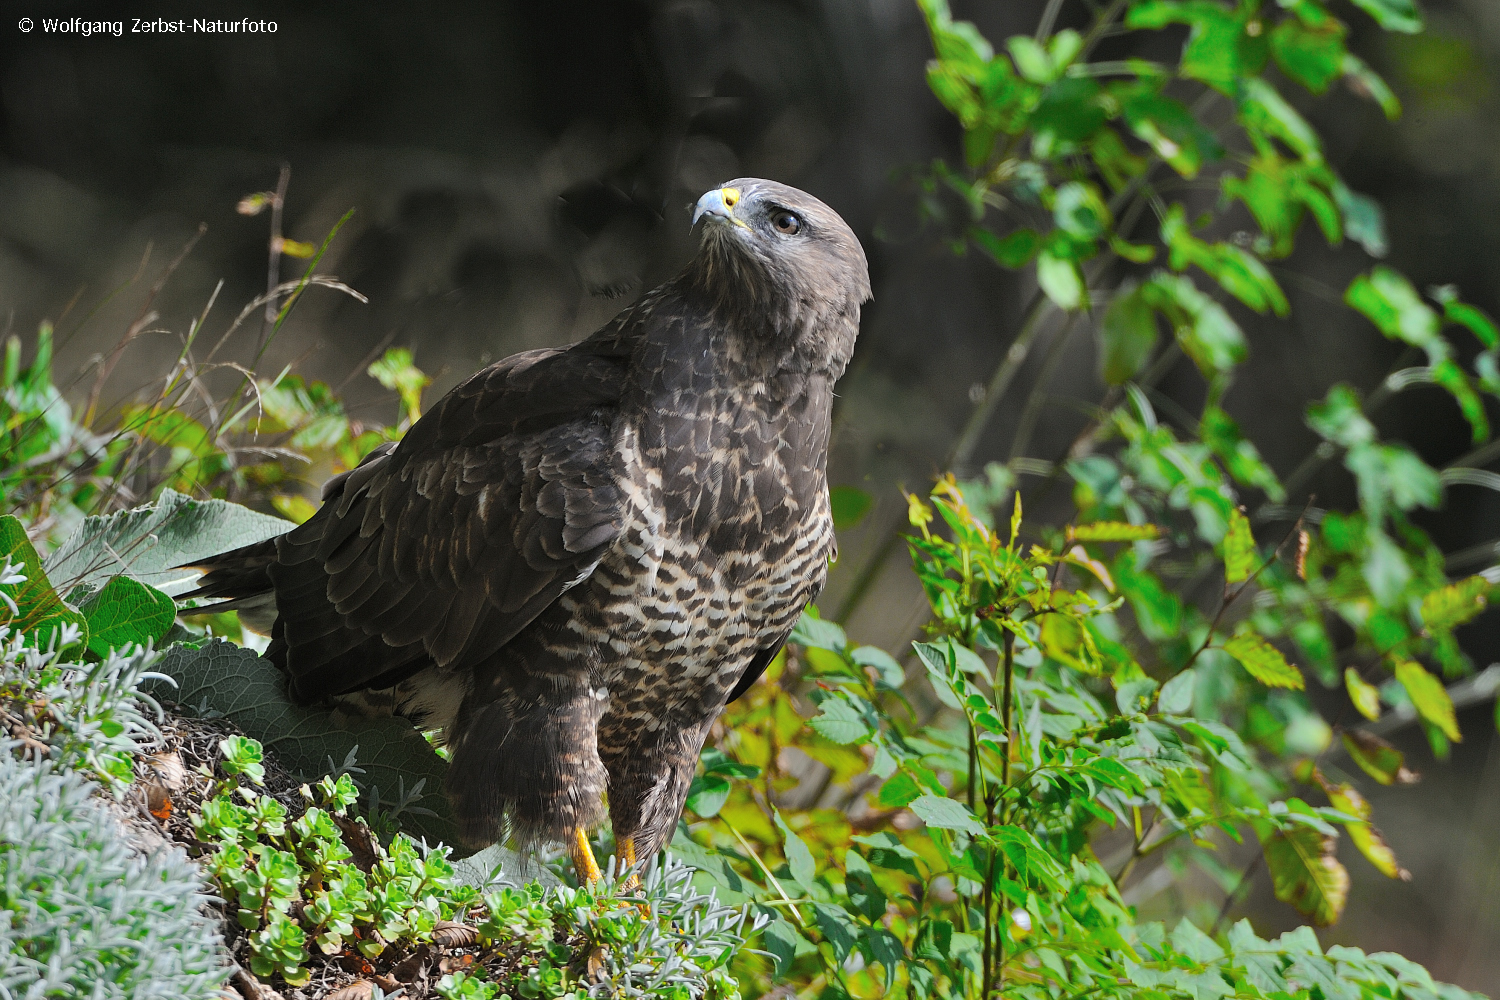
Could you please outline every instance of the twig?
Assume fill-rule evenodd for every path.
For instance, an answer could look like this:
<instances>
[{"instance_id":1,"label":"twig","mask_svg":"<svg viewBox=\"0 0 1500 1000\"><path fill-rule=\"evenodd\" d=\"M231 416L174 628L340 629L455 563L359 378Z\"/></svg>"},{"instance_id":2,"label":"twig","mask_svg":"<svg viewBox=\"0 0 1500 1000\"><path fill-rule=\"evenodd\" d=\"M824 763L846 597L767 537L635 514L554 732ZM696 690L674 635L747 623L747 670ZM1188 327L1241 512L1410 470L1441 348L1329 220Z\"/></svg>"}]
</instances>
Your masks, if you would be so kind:
<instances>
[{"instance_id":1,"label":"twig","mask_svg":"<svg viewBox=\"0 0 1500 1000\"><path fill-rule=\"evenodd\" d=\"M291 169L289 163L284 163L281 168L277 186L271 205L270 236L267 287L267 295L272 297L280 281L280 260L283 249L282 225L284 204L289 182ZM273 298L267 302L257 350L263 350L270 327L276 320L277 312Z\"/></svg>"},{"instance_id":2,"label":"twig","mask_svg":"<svg viewBox=\"0 0 1500 1000\"><path fill-rule=\"evenodd\" d=\"M1243 871L1240 879L1233 890L1226 897L1214 923L1209 931L1210 937L1216 937L1234 904L1238 901L1249 888L1264 859L1264 851L1257 850L1252 858Z\"/></svg>"}]
</instances>

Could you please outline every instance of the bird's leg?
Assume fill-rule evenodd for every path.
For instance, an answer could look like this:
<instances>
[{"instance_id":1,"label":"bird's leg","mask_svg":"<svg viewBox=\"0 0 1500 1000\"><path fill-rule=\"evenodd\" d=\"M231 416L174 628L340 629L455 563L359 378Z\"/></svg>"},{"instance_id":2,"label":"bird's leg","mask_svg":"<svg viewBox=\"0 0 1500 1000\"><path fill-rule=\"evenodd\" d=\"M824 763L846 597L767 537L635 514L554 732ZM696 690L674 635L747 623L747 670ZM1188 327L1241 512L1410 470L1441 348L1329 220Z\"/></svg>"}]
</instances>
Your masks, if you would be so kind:
<instances>
[{"instance_id":1,"label":"bird's leg","mask_svg":"<svg viewBox=\"0 0 1500 1000\"><path fill-rule=\"evenodd\" d=\"M570 854L575 866L575 870L581 881L591 888L599 882L602 877L602 872L593 854L585 828L580 826L575 829L573 842L570 846Z\"/></svg>"},{"instance_id":2,"label":"bird's leg","mask_svg":"<svg viewBox=\"0 0 1500 1000\"><path fill-rule=\"evenodd\" d=\"M625 869L633 868L637 862L635 847L635 838L631 836L626 836L619 846L619 856ZM637 873L631 872L624 887L630 892L640 887L640 880Z\"/></svg>"}]
</instances>

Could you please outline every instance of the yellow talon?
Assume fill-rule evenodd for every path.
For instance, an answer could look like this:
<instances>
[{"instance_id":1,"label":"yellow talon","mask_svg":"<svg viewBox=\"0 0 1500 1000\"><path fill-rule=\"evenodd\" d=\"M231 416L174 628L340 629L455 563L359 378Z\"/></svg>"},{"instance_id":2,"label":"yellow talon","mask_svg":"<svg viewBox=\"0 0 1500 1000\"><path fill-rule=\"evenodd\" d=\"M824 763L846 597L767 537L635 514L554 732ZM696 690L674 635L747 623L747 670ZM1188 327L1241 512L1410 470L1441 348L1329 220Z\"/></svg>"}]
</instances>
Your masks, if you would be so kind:
<instances>
[{"instance_id":1,"label":"yellow talon","mask_svg":"<svg viewBox=\"0 0 1500 1000\"><path fill-rule=\"evenodd\" d=\"M633 868L637 862L634 839L633 837L626 837L620 845L619 854L623 861L623 869ZM639 889L640 881L637 873L631 872L624 887L628 890Z\"/></svg>"},{"instance_id":2,"label":"yellow talon","mask_svg":"<svg viewBox=\"0 0 1500 1000\"><path fill-rule=\"evenodd\" d=\"M570 854L581 881L591 888L602 879L602 872L593 854L586 831L582 826L575 828L574 842L571 846Z\"/></svg>"}]
</instances>

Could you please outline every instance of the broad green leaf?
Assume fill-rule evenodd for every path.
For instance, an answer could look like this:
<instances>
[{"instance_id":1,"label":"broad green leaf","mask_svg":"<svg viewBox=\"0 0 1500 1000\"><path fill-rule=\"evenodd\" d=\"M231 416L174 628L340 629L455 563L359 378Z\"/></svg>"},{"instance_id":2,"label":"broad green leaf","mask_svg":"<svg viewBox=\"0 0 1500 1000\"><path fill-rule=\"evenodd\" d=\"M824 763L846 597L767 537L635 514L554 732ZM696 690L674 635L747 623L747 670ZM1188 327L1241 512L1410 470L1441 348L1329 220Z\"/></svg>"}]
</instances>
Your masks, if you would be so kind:
<instances>
[{"instance_id":1,"label":"broad green leaf","mask_svg":"<svg viewBox=\"0 0 1500 1000\"><path fill-rule=\"evenodd\" d=\"M1219 159L1224 151L1215 138L1182 103L1164 96L1149 92L1135 95L1125 102L1124 109L1127 123L1136 136L1151 147L1153 152L1183 177L1195 178L1205 162Z\"/></svg>"},{"instance_id":2,"label":"broad green leaf","mask_svg":"<svg viewBox=\"0 0 1500 1000\"><path fill-rule=\"evenodd\" d=\"M1277 899L1293 906L1318 926L1329 926L1338 919L1346 905L1350 883L1349 875L1336 858L1336 837L1322 833L1310 826L1291 825L1262 839L1262 847Z\"/></svg>"},{"instance_id":3,"label":"broad green leaf","mask_svg":"<svg viewBox=\"0 0 1500 1000\"><path fill-rule=\"evenodd\" d=\"M419 781L424 783L419 805L433 815L409 811L401 814L402 827L435 843L462 844L443 789L447 765L407 720L391 717L359 717L296 705L289 700L281 671L254 652L215 638L196 648L180 645L169 648L155 670L175 680L176 687L164 682L151 682L147 690L155 697L175 701L190 711L205 709L220 713L246 735L259 741L290 773L308 781L325 774L354 751L365 787L378 787L385 802L394 800L403 786L410 792Z\"/></svg>"},{"instance_id":4,"label":"broad green leaf","mask_svg":"<svg viewBox=\"0 0 1500 1000\"><path fill-rule=\"evenodd\" d=\"M1346 688L1352 703L1362 716L1372 721L1377 720L1381 713L1378 688L1364 681L1354 667L1348 667L1345 671Z\"/></svg>"},{"instance_id":5,"label":"broad green leaf","mask_svg":"<svg viewBox=\"0 0 1500 1000\"><path fill-rule=\"evenodd\" d=\"M885 831L873 834L853 836L852 841L869 847L868 860L872 866L905 872L915 878L921 878L916 863L921 857L905 845L893 834Z\"/></svg>"},{"instance_id":6,"label":"broad green leaf","mask_svg":"<svg viewBox=\"0 0 1500 1000\"><path fill-rule=\"evenodd\" d=\"M1245 632L1228 639L1223 648L1241 664L1251 676L1266 686L1302 690L1305 685L1304 679L1295 665L1288 663L1280 651L1254 632Z\"/></svg>"},{"instance_id":7,"label":"broad green leaf","mask_svg":"<svg viewBox=\"0 0 1500 1000\"><path fill-rule=\"evenodd\" d=\"M1241 123L1248 128L1280 140L1309 163L1322 164L1321 146L1316 131L1269 82L1259 77L1253 77L1242 81L1239 110Z\"/></svg>"},{"instance_id":8,"label":"broad green leaf","mask_svg":"<svg viewBox=\"0 0 1500 1000\"><path fill-rule=\"evenodd\" d=\"M774 971L777 976L784 976L789 972L792 961L805 948L808 953L816 953L815 947L802 936L792 922L778 915L766 925L763 931L764 948L773 956L775 967Z\"/></svg>"},{"instance_id":9,"label":"broad green leaf","mask_svg":"<svg viewBox=\"0 0 1500 1000\"><path fill-rule=\"evenodd\" d=\"M1348 447L1371 442L1375 439L1375 427L1364 415L1359 395L1354 389L1344 385L1335 385L1329 392L1325 400L1309 405L1307 411L1307 424L1318 434L1331 442Z\"/></svg>"},{"instance_id":10,"label":"broad green leaf","mask_svg":"<svg viewBox=\"0 0 1500 1000\"><path fill-rule=\"evenodd\" d=\"M1477 446L1489 440L1490 430L1485 404L1473 386L1469 377L1452 358L1445 358L1431 368L1430 376L1433 383L1447 390L1454 399L1472 430L1472 443Z\"/></svg>"},{"instance_id":11,"label":"broad green leaf","mask_svg":"<svg viewBox=\"0 0 1500 1000\"><path fill-rule=\"evenodd\" d=\"M1160 537L1160 528L1154 524L1132 524L1114 521L1101 521L1069 527L1067 537L1071 540L1090 542L1129 542L1153 540Z\"/></svg>"},{"instance_id":12,"label":"broad green leaf","mask_svg":"<svg viewBox=\"0 0 1500 1000\"><path fill-rule=\"evenodd\" d=\"M1417 291L1403 275L1387 267L1377 266L1367 275L1357 276L1346 291L1345 302L1367 317L1386 337L1404 341L1427 351L1434 364L1446 357L1447 345L1439 335L1440 322L1437 313L1423 301Z\"/></svg>"},{"instance_id":13,"label":"broad green leaf","mask_svg":"<svg viewBox=\"0 0 1500 1000\"><path fill-rule=\"evenodd\" d=\"M1059 75L1060 71L1045 48L1028 36L1018 35L1010 37L1007 41L1007 47L1021 76L1033 83L1042 84L1049 83Z\"/></svg>"},{"instance_id":14,"label":"broad green leaf","mask_svg":"<svg viewBox=\"0 0 1500 1000\"><path fill-rule=\"evenodd\" d=\"M408 421L415 423L421 416L421 396L423 389L431 383L432 379L414 365L411 351L405 348L389 348L381 358L369 366L367 373L387 389L397 390Z\"/></svg>"},{"instance_id":15,"label":"broad green leaf","mask_svg":"<svg viewBox=\"0 0 1500 1000\"><path fill-rule=\"evenodd\" d=\"M1325 19L1315 28L1303 22L1300 17L1285 17L1270 34L1271 52L1281 70L1315 94L1321 94L1344 73L1346 51L1344 43L1345 26L1334 18Z\"/></svg>"},{"instance_id":16,"label":"broad green leaf","mask_svg":"<svg viewBox=\"0 0 1500 1000\"><path fill-rule=\"evenodd\" d=\"M774 820L784 839L784 854L793 879L807 892L812 893L816 872L816 864L810 851L803 840L789 827L779 811L775 811Z\"/></svg>"},{"instance_id":17,"label":"broad green leaf","mask_svg":"<svg viewBox=\"0 0 1500 1000\"><path fill-rule=\"evenodd\" d=\"M851 848L846 851L844 868L846 876L845 889L853 909L869 920L875 921L884 916L887 904L886 897L876 884L869 864L860 853Z\"/></svg>"},{"instance_id":18,"label":"broad green leaf","mask_svg":"<svg viewBox=\"0 0 1500 1000\"><path fill-rule=\"evenodd\" d=\"M1419 780L1419 776L1405 767L1403 754L1385 741L1374 735L1363 730L1351 729L1342 733L1342 742L1349 755L1365 772L1382 785L1411 784Z\"/></svg>"},{"instance_id":19,"label":"broad green leaf","mask_svg":"<svg viewBox=\"0 0 1500 1000\"><path fill-rule=\"evenodd\" d=\"M1198 266L1224 289L1254 310L1263 313L1269 309L1280 317L1288 314L1290 306L1279 286L1261 261L1243 249L1228 243L1211 244L1193 235L1187 222L1185 207L1179 203L1170 208L1161 226L1161 238L1170 249L1169 264L1175 271L1182 271L1191 266Z\"/></svg>"},{"instance_id":20,"label":"broad green leaf","mask_svg":"<svg viewBox=\"0 0 1500 1000\"><path fill-rule=\"evenodd\" d=\"M900 689L905 681L905 672L898 661L880 648L872 646L861 646L851 651L849 655L853 662L861 666L875 669L881 682L893 689Z\"/></svg>"},{"instance_id":21,"label":"broad green leaf","mask_svg":"<svg viewBox=\"0 0 1500 1000\"><path fill-rule=\"evenodd\" d=\"M131 644L143 647L149 642L158 643L171 628L177 616L173 599L160 591L125 576L116 576L109 580L101 590L83 603L79 609L89 623L88 648L102 659L113 649L122 649Z\"/></svg>"},{"instance_id":22,"label":"broad green leaf","mask_svg":"<svg viewBox=\"0 0 1500 1000\"><path fill-rule=\"evenodd\" d=\"M925 794L911 801L906 807L929 827L954 830L976 836L983 832L983 828L968 809L960 802L948 797L931 794Z\"/></svg>"},{"instance_id":23,"label":"broad green leaf","mask_svg":"<svg viewBox=\"0 0 1500 1000\"><path fill-rule=\"evenodd\" d=\"M1448 321L1460 324L1470 330L1486 349L1493 349L1500 345L1500 329L1488 315L1476 307L1457 300L1457 290L1451 286L1443 286L1428 290L1432 297L1443 305L1444 315Z\"/></svg>"},{"instance_id":24,"label":"broad green leaf","mask_svg":"<svg viewBox=\"0 0 1500 1000\"><path fill-rule=\"evenodd\" d=\"M49 649L64 626L73 625L79 629L78 642L86 645L89 640L88 624L83 614L76 608L62 600L52 586L38 554L28 538L24 525L13 515L0 516L0 565L8 559L26 579L18 584L0 585L0 590L16 607L16 617L10 620L9 608L0 603L0 621L18 632L28 634L40 649Z\"/></svg>"},{"instance_id":25,"label":"broad green leaf","mask_svg":"<svg viewBox=\"0 0 1500 1000\"><path fill-rule=\"evenodd\" d=\"M1241 509L1235 508L1230 514L1229 527L1224 539L1225 578L1227 583L1238 583L1248 579L1256 569L1257 555L1254 539L1248 519Z\"/></svg>"},{"instance_id":26,"label":"broad green leaf","mask_svg":"<svg viewBox=\"0 0 1500 1000\"><path fill-rule=\"evenodd\" d=\"M1237 423L1222 408L1215 406L1205 406L1199 425L1199 438L1224 464L1236 482L1261 489L1274 503L1285 500L1285 491L1275 473L1263 459L1258 449L1243 436Z\"/></svg>"},{"instance_id":27,"label":"broad green leaf","mask_svg":"<svg viewBox=\"0 0 1500 1000\"><path fill-rule=\"evenodd\" d=\"M200 574L195 570L175 568L203 558L280 535L295 525L222 500L197 500L166 489L156 503L103 517L88 517L47 561L47 571L69 592L80 585L91 591L103 586L109 578L122 573L173 596L192 588Z\"/></svg>"},{"instance_id":28,"label":"broad green leaf","mask_svg":"<svg viewBox=\"0 0 1500 1000\"><path fill-rule=\"evenodd\" d=\"M1192 711L1196 677L1193 667L1180 672L1165 683L1158 694L1157 707L1161 713L1171 715L1183 715Z\"/></svg>"},{"instance_id":29,"label":"broad green leaf","mask_svg":"<svg viewBox=\"0 0 1500 1000\"><path fill-rule=\"evenodd\" d=\"M880 807L888 809L895 809L904 807L923 794L922 785L908 772L904 770L896 773L883 784L877 798L877 802Z\"/></svg>"},{"instance_id":30,"label":"broad green leaf","mask_svg":"<svg viewBox=\"0 0 1500 1000\"><path fill-rule=\"evenodd\" d=\"M1087 297L1082 274L1075 261L1056 256L1050 251L1044 250L1037 256L1037 272L1039 285L1056 306L1066 311L1076 309L1086 305Z\"/></svg>"},{"instance_id":31,"label":"broad green leaf","mask_svg":"<svg viewBox=\"0 0 1500 1000\"><path fill-rule=\"evenodd\" d=\"M1132 379L1142 370L1149 359L1158 339L1158 330L1155 310L1141 293L1135 281L1127 279L1118 290L1098 327L1100 375L1108 385L1120 385Z\"/></svg>"},{"instance_id":32,"label":"broad green leaf","mask_svg":"<svg viewBox=\"0 0 1500 1000\"><path fill-rule=\"evenodd\" d=\"M1384 30L1413 34L1421 32L1424 27L1423 17L1415 0L1351 0L1354 4L1370 15Z\"/></svg>"},{"instance_id":33,"label":"broad green leaf","mask_svg":"<svg viewBox=\"0 0 1500 1000\"><path fill-rule=\"evenodd\" d=\"M837 960L842 963L858 945L860 931L859 927L848 913L842 907L827 903L818 902L813 904L817 924L825 939L832 947Z\"/></svg>"},{"instance_id":34,"label":"broad green leaf","mask_svg":"<svg viewBox=\"0 0 1500 1000\"><path fill-rule=\"evenodd\" d=\"M1383 211L1378 202L1367 196L1354 191L1339 180L1332 186L1332 193L1342 218L1344 230L1348 237L1361 245L1367 253L1376 258L1384 257L1389 250Z\"/></svg>"},{"instance_id":35,"label":"broad green leaf","mask_svg":"<svg viewBox=\"0 0 1500 1000\"><path fill-rule=\"evenodd\" d=\"M1001 266L1011 269L1018 269L1031 262L1041 248L1041 238L1033 228L1021 227L1002 238L985 229L975 227L970 230L970 237Z\"/></svg>"},{"instance_id":36,"label":"broad green leaf","mask_svg":"<svg viewBox=\"0 0 1500 1000\"><path fill-rule=\"evenodd\" d=\"M835 528L842 531L854 528L861 522L873 505L873 497L866 491L854 487L841 486L830 489L830 505Z\"/></svg>"},{"instance_id":37,"label":"broad green leaf","mask_svg":"<svg viewBox=\"0 0 1500 1000\"><path fill-rule=\"evenodd\" d=\"M1143 287L1142 293L1153 306L1166 315L1180 344L1207 378L1230 370L1246 357L1247 347L1243 333L1224 307L1200 290L1189 276L1157 271Z\"/></svg>"},{"instance_id":38,"label":"broad green leaf","mask_svg":"<svg viewBox=\"0 0 1500 1000\"><path fill-rule=\"evenodd\" d=\"M1457 723L1455 709L1448 693L1441 681L1416 662L1403 660L1396 663L1394 670L1395 676L1410 697L1419 714L1441 730L1448 739L1454 742L1462 741Z\"/></svg>"},{"instance_id":39,"label":"broad green leaf","mask_svg":"<svg viewBox=\"0 0 1500 1000\"><path fill-rule=\"evenodd\" d=\"M1400 117L1402 109L1400 101L1383 78L1361 59L1353 54L1346 52L1343 56L1341 70L1348 82L1351 89L1376 102L1389 120L1395 120Z\"/></svg>"},{"instance_id":40,"label":"broad green leaf","mask_svg":"<svg viewBox=\"0 0 1500 1000\"><path fill-rule=\"evenodd\" d=\"M701 818L710 818L717 815L727 800L731 790L731 783L721 775L707 774L695 778L690 786L686 801L686 807Z\"/></svg>"},{"instance_id":41,"label":"broad green leaf","mask_svg":"<svg viewBox=\"0 0 1500 1000\"><path fill-rule=\"evenodd\" d=\"M1402 549L1383 531L1373 531L1368 532L1367 547L1362 564L1362 574L1372 596L1383 606L1392 606L1399 600L1413 574Z\"/></svg>"},{"instance_id":42,"label":"broad green leaf","mask_svg":"<svg viewBox=\"0 0 1500 1000\"><path fill-rule=\"evenodd\" d=\"M843 745L859 742L868 738L871 734L870 727L861 714L843 697L835 695L826 698L821 705L821 714L811 719L810 724L815 731L835 743Z\"/></svg>"},{"instance_id":43,"label":"broad green leaf","mask_svg":"<svg viewBox=\"0 0 1500 1000\"><path fill-rule=\"evenodd\" d=\"M1476 575L1436 589L1423 596L1421 604L1421 617L1425 626L1430 629L1450 629L1470 621L1486 608L1491 583L1484 577Z\"/></svg>"},{"instance_id":44,"label":"broad green leaf","mask_svg":"<svg viewBox=\"0 0 1500 1000\"><path fill-rule=\"evenodd\" d=\"M1332 807L1342 812L1358 817L1362 821L1343 824L1351 841L1379 872L1393 879L1410 880L1411 874L1401 867L1394 853L1381 834L1369 821L1373 811L1369 803L1352 785L1345 783L1336 786L1324 781L1323 786Z\"/></svg>"},{"instance_id":45,"label":"broad green leaf","mask_svg":"<svg viewBox=\"0 0 1500 1000\"><path fill-rule=\"evenodd\" d=\"M1054 220L1060 230L1082 240L1093 240L1103 235L1111 227L1113 220L1108 207L1093 185L1071 180L1060 186L1055 193L1053 205Z\"/></svg>"},{"instance_id":46,"label":"broad green leaf","mask_svg":"<svg viewBox=\"0 0 1500 1000\"><path fill-rule=\"evenodd\" d=\"M837 653L842 653L848 644L847 636L842 628L836 623L819 618L805 610L789 636L789 641L807 647L827 650Z\"/></svg>"}]
</instances>

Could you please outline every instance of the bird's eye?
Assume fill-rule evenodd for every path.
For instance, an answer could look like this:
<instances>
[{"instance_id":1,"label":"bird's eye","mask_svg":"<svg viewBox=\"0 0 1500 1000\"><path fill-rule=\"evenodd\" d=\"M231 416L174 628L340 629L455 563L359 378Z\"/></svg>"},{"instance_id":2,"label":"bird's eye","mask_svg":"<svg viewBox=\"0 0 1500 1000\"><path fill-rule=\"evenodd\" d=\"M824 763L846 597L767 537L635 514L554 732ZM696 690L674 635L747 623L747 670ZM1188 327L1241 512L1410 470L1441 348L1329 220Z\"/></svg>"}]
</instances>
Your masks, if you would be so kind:
<instances>
[{"instance_id":1,"label":"bird's eye","mask_svg":"<svg viewBox=\"0 0 1500 1000\"><path fill-rule=\"evenodd\" d=\"M786 210L777 210L771 214L771 222L778 232L788 235L794 235L799 232L802 224L800 218L795 214Z\"/></svg>"}]
</instances>

